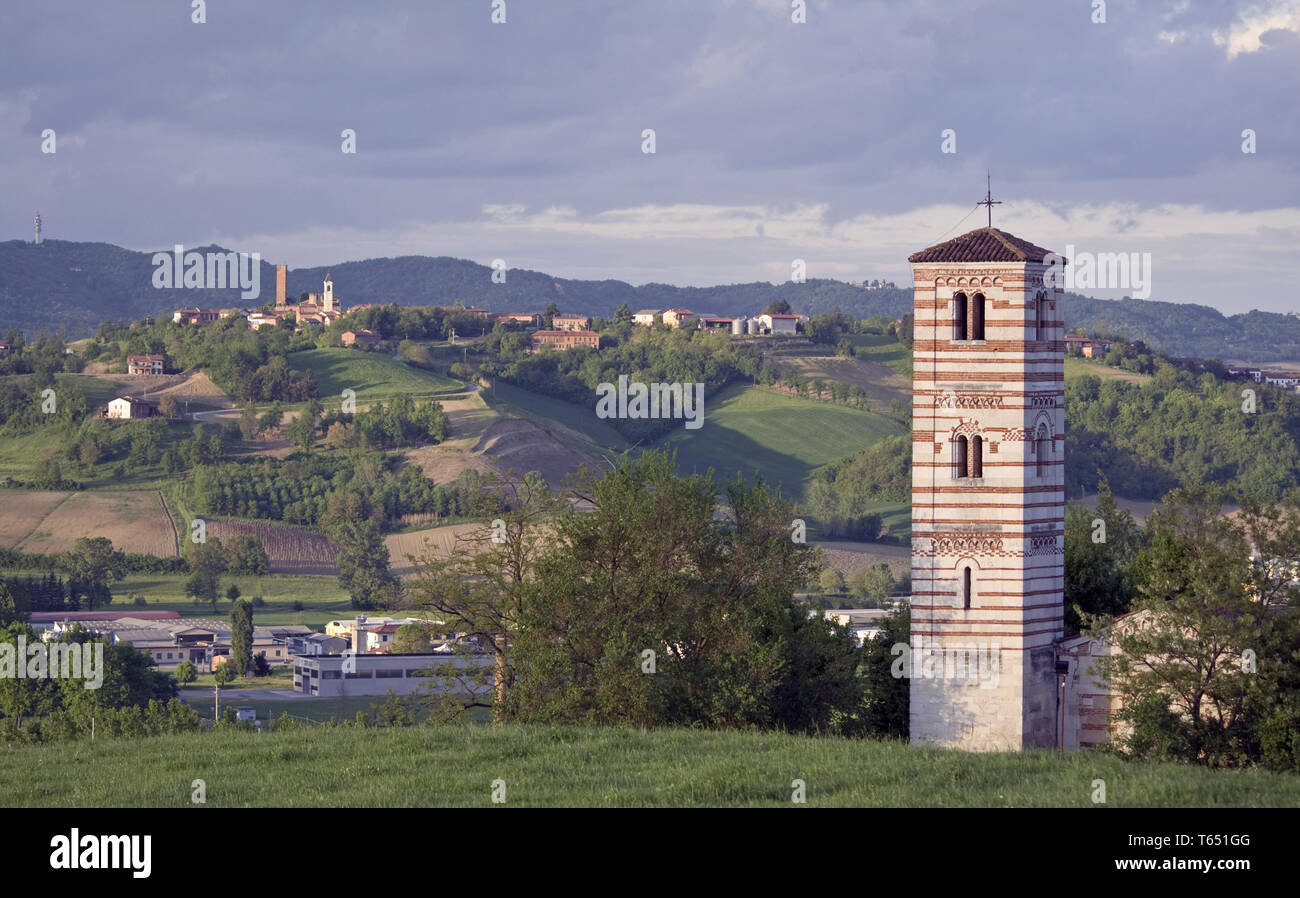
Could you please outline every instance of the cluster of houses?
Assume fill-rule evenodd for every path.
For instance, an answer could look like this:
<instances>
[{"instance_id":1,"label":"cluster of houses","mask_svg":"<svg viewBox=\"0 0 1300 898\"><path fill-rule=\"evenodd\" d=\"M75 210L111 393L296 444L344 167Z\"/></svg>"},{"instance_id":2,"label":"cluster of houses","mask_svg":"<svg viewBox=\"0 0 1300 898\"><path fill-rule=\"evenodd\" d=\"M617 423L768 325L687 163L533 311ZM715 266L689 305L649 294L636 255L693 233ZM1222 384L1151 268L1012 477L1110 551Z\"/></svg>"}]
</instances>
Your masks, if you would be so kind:
<instances>
[{"instance_id":1,"label":"cluster of houses","mask_svg":"<svg viewBox=\"0 0 1300 898\"><path fill-rule=\"evenodd\" d=\"M752 317L738 317L698 315L687 308L643 309L633 314L634 325L649 327L660 324L672 329L708 329L721 330L736 335L794 335L807 316L795 314L763 314ZM587 316L572 314L553 315L551 329L535 331L531 337L533 351L546 346L558 351L578 347L598 348L600 334L590 329L591 319ZM498 321L536 325L542 316L526 313L507 313L496 317Z\"/></svg>"},{"instance_id":2,"label":"cluster of houses","mask_svg":"<svg viewBox=\"0 0 1300 898\"><path fill-rule=\"evenodd\" d=\"M451 665L459 670L492 663L481 652L467 651L462 638L438 639L428 652L417 654L391 654L391 643L399 628L409 623L429 624L415 618L361 617L331 621L324 632L314 632L306 625L254 626L251 654L264 656L269 665L292 665L294 690L308 696L379 696L391 691L401 695L416 692L429 682L433 669ZM138 611L33 612L30 623L47 641L60 639L70 628L79 626L114 645L129 644L149 657L158 669L173 671L183 662L190 662L198 672L211 672L228 662L231 652L231 629L228 622L180 617L175 611Z\"/></svg>"},{"instance_id":3,"label":"cluster of houses","mask_svg":"<svg viewBox=\"0 0 1300 898\"><path fill-rule=\"evenodd\" d=\"M59 639L71 627L80 626L113 644L128 644L147 655L160 670L174 670L182 661L189 661L199 672L210 672L226 662L231 650L231 630L229 622L181 617L174 611L84 612L32 612L30 623L47 640ZM304 625L285 625L269 627L254 626L252 655L264 653L269 664L287 664L293 654L290 639L309 637L313 631Z\"/></svg>"}]
</instances>

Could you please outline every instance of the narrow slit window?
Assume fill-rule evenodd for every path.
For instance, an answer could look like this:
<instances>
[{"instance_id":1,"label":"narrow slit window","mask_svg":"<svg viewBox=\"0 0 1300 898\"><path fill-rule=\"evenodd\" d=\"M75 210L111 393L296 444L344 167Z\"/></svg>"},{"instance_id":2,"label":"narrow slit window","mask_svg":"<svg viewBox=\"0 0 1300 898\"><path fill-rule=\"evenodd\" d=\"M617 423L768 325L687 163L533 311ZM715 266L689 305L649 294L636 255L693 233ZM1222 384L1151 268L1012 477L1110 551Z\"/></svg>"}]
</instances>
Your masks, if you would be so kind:
<instances>
[{"instance_id":1,"label":"narrow slit window","mask_svg":"<svg viewBox=\"0 0 1300 898\"><path fill-rule=\"evenodd\" d=\"M1035 339L1040 340L1046 340L1048 337L1048 333L1046 313L1047 300L1045 294L1039 293L1035 303L1036 308L1035 311L1036 316L1035 321Z\"/></svg>"},{"instance_id":2,"label":"narrow slit window","mask_svg":"<svg viewBox=\"0 0 1300 898\"><path fill-rule=\"evenodd\" d=\"M1040 427L1035 444L1036 466L1036 472L1038 477L1045 477L1047 468L1046 468L1049 443L1045 427Z\"/></svg>"},{"instance_id":3,"label":"narrow slit window","mask_svg":"<svg viewBox=\"0 0 1300 898\"><path fill-rule=\"evenodd\" d=\"M971 606L972 580L972 572L970 567L966 567L963 571L962 596L963 610L970 610Z\"/></svg>"},{"instance_id":4,"label":"narrow slit window","mask_svg":"<svg viewBox=\"0 0 1300 898\"><path fill-rule=\"evenodd\" d=\"M965 293L960 292L954 295L953 304L953 340L964 342L967 338L967 297Z\"/></svg>"},{"instance_id":5,"label":"narrow slit window","mask_svg":"<svg viewBox=\"0 0 1300 898\"><path fill-rule=\"evenodd\" d=\"M971 340L985 340L985 313L986 299L982 293L977 293L972 298L970 315L971 321Z\"/></svg>"},{"instance_id":6,"label":"narrow slit window","mask_svg":"<svg viewBox=\"0 0 1300 898\"><path fill-rule=\"evenodd\" d=\"M982 455L983 441L981 437L977 435L971 438L970 443L970 476L974 478L978 478L982 477Z\"/></svg>"},{"instance_id":7,"label":"narrow slit window","mask_svg":"<svg viewBox=\"0 0 1300 898\"><path fill-rule=\"evenodd\" d=\"M956 478L964 478L968 476L968 441L966 436L958 436L955 441L954 463L955 469L954 473Z\"/></svg>"}]
</instances>

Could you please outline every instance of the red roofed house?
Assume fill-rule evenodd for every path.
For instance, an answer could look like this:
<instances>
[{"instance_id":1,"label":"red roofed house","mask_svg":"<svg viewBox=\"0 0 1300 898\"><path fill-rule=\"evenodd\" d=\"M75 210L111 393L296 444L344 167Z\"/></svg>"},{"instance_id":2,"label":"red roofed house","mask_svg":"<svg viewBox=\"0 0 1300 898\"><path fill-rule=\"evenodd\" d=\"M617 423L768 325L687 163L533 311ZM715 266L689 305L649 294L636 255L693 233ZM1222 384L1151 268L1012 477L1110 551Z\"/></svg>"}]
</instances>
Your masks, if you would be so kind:
<instances>
[{"instance_id":1,"label":"red roofed house","mask_svg":"<svg viewBox=\"0 0 1300 898\"><path fill-rule=\"evenodd\" d=\"M374 347L380 341L380 336L375 332L368 330L359 330L357 331L345 331L341 336L341 340L344 346L349 346L359 345L368 349Z\"/></svg>"}]
</instances>

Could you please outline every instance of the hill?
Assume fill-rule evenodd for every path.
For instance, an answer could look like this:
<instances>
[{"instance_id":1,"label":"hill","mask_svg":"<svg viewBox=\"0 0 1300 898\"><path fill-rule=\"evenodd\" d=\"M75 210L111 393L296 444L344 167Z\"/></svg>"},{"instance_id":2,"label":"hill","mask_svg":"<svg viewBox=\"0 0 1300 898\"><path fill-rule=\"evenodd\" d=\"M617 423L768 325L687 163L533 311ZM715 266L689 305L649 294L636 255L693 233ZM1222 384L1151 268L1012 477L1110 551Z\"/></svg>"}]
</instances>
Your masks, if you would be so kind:
<instances>
[{"instance_id":1,"label":"hill","mask_svg":"<svg viewBox=\"0 0 1300 898\"><path fill-rule=\"evenodd\" d=\"M320 267L289 270L286 289L291 298L320 288L326 273L332 274L343 305L396 302L400 305L450 305L458 301L495 311L540 311L551 301L563 309L608 317L624 302L631 308L687 306L699 312L729 315L757 312L776 299L786 299L798 311L812 314L831 311L837 306L850 315L882 314L897 318L911 309L911 290L896 289L866 290L840 281L822 280L776 285L760 282L709 287L680 287L664 284L631 285L617 280L592 281L567 279L525 269L509 269L505 284L493 284L490 267L451 257L408 256L347 262ZM152 253L128 250L109 244L46 240L40 246L16 240L0 242L0 331L10 324L33 336L41 328L75 337L88 335L104 320L123 322L168 313L180 306L220 307L255 306L274 299L275 265L264 259L260 269L260 299L241 300L238 290L157 289L152 286ZM227 252L219 246L186 247L186 251Z\"/></svg>"},{"instance_id":2,"label":"hill","mask_svg":"<svg viewBox=\"0 0 1300 898\"><path fill-rule=\"evenodd\" d=\"M1100 778L1107 783L1107 807L1280 807L1300 804L1300 777L1257 771L1223 771L1163 763L1129 763L1097 752L976 754L884 742L753 732L568 728L509 725L388 728L317 727L257 734L235 731L55 744L9 744L0 774L0 792L13 807L190 807L190 790L179 786L178 759L184 759L183 780L206 779L208 807L491 806L493 780L505 780L507 805L659 807L722 806L791 807L791 779L803 779L809 806L900 807L1093 807L1089 784Z\"/></svg>"},{"instance_id":3,"label":"hill","mask_svg":"<svg viewBox=\"0 0 1300 898\"><path fill-rule=\"evenodd\" d=\"M619 280L575 280L524 269L509 269L505 284L493 284L489 266L450 257L405 256L354 261L288 271L287 288L291 297L319 290L326 273L332 274L343 304L450 305L458 301L495 311L539 311L552 301L562 309L609 317L622 302L632 309L686 307L699 312L725 315L754 314L776 299L786 299L797 313L818 314L838 308L855 318L878 314L898 318L912 310L911 289L866 290L846 282L814 279L802 284L760 282L703 287L685 287L656 283L635 286ZM39 247L22 240L0 241L0 330L11 324L32 336L41 329L65 330L69 337L86 336L103 320L121 322L168 313L180 306L224 307L258 305L274 298L274 262L263 259L260 271L261 300L242 300L237 290L162 290L152 287L152 253L129 250L111 244L45 240ZM1141 339L1176 356L1238 358L1258 362L1300 358L1300 317L1257 311L1227 316L1209 306L1137 299L1105 300L1066 293L1066 326ZM226 252L221 246L186 247L197 252Z\"/></svg>"}]
</instances>

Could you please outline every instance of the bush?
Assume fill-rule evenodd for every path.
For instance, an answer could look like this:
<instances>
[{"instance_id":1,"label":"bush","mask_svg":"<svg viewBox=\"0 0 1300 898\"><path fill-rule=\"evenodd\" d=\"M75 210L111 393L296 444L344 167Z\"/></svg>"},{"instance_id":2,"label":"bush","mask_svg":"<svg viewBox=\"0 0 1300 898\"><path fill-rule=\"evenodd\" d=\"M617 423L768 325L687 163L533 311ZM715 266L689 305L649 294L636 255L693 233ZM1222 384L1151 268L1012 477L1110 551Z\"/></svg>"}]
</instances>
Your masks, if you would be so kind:
<instances>
[{"instance_id":1,"label":"bush","mask_svg":"<svg viewBox=\"0 0 1300 898\"><path fill-rule=\"evenodd\" d=\"M262 596L258 595L259 596L253 596L251 600L251 605L255 608L263 608L266 604Z\"/></svg>"},{"instance_id":2,"label":"bush","mask_svg":"<svg viewBox=\"0 0 1300 898\"><path fill-rule=\"evenodd\" d=\"M304 604L299 600L295 600L291 607L293 611L300 612L304 610Z\"/></svg>"},{"instance_id":3,"label":"bush","mask_svg":"<svg viewBox=\"0 0 1300 898\"><path fill-rule=\"evenodd\" d=\"M132 605L136 607L143 607L147 606L147 602L144 596L140 594L134 594L132 601Z\"/></svg>"}]
</instances>

